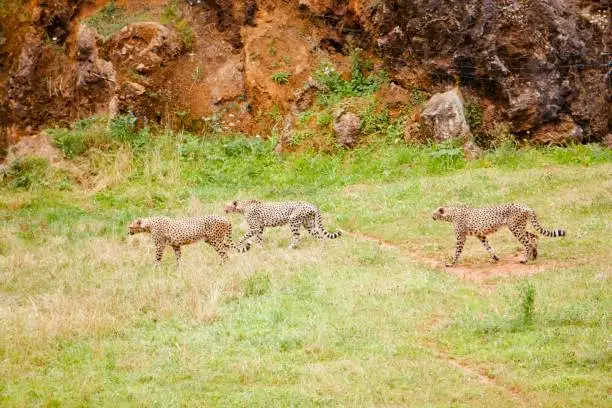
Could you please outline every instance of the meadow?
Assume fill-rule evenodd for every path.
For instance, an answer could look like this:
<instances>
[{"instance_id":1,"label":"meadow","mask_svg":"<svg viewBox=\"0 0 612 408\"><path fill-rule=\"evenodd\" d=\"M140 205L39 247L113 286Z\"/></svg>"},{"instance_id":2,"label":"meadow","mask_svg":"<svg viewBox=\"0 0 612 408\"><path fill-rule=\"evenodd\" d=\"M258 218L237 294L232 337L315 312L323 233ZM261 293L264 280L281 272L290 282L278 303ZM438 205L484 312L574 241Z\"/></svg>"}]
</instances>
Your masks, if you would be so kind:
<instances>
[{"instance_id":1,"label":"meadow","mask_svg":"<svg viewBox=\"0 0 612 408\"><path fill-rule=\"evenodd\" d=\"M612 359L611 332L612 152L597 145L538 148L505 144L473 161L466 161L460 148L449 144L419 146L383 141L327 154L308 151L280 156L272 151L276 141L242 137L208 138L166 131L135 130L125 117L110 124L95 119L48 132L66 157L54 167L42 158L30 158L13 164L0 184L0 405L9 406L509 406L610 406ZM167 249L161 269L154 269L151 240L143 234L128 238L127 225L132 218L160 214L175 216L221 214L225 201L253 197L271 200L307 200L320 206L328 230L343 229L345 236L323 242L304 235L298 249L287 249L291 236L288 227L266 230L264 245L255 244L247 254L230 253L231 261L222 266L212 248L201 242L184 248L182 264L176 269L171 249ZM540 238L539 258L527 266L518 264L521 246L506 230L489 239L502 260L493 265L478 240L469 239L457 269L443 268L455 248L451 224L433 222L431 212L441 204L460 203L478 206L514 201L532 206L545 228L566 228L567 236L561 239ZM231 215L236 240L246 231L240 215Z\"/></svg>"}]
</instances>

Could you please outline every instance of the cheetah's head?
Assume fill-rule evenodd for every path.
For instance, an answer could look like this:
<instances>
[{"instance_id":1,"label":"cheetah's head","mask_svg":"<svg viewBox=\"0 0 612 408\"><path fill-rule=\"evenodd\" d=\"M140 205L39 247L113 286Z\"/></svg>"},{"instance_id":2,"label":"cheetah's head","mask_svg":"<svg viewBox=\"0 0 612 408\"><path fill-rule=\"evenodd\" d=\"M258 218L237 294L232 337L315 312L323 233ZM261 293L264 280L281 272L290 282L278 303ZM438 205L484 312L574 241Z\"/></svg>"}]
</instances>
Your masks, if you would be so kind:
<instances>
[{"instance_id":1,"label":"cheetah's head","mask_svg":"<svg viewBox=\"0 0 612 408\"><path fill-rule=\"evenodd\" d=\"M150 227L146 221L146 220L141 219L137 219L132 221L129 225L128 230L128 234L131 235L142 232L146 232L150 231Z\"/></svg>"},{"instance_id":2,"label":"cheetah's head","mask_svg":"<svg viewBox=\"0 0 612 408\"><path fill-rule=\"evenodd\" d=\"M433 221L434 220L449 221L449 216L448 211L446 211L444 207L438 207L432 214Z\"/></svg>"},{"instance_id":3,"label":"cheetah's head","mask_svg":"<svg viewBox=\"0 0 612 408\"><path fill-rule=\"evenodd\" d=\"M248 207L260 204L261 202L258 200L234 200L234 201L227 203L224 208L226 213L234 213L232 212L240 213L244 213L247 208Z\"/></svg>"}]
</instances>

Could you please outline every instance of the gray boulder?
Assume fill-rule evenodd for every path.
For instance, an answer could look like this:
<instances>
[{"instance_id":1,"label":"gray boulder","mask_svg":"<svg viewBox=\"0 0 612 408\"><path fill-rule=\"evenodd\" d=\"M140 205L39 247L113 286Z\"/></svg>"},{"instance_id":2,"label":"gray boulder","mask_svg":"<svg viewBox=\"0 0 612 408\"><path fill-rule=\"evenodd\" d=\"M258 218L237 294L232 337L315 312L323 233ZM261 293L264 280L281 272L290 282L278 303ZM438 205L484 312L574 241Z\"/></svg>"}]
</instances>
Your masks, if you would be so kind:
<instances>
[{"instance_id":1,"label":"gray boulder","mask_svg":"<svg viewBox=\"0 0 612 408\"><path fill-rule=\"evenodd\" d=\"M471 133L465 117L462 97L459 90L456 88L444 93L439 93L432 96L426 104L421 114L421 116L426 126L432 127L433 133L433 138L438 141L442 141L457 138L462 138L466 137Z\"/></svg>"}]
</instances>

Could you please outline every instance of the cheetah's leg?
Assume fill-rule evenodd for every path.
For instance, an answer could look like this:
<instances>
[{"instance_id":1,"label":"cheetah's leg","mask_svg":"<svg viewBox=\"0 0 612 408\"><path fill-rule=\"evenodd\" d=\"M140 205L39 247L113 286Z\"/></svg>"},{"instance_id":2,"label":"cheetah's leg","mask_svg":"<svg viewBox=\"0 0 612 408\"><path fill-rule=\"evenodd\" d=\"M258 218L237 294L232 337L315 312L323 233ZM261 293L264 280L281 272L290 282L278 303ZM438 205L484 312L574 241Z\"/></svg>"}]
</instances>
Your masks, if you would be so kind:
<instances>
[{"instance_id":1,"label":"cheetah's leg","mask_svg":"<svg viewBox=\"0 0 612 408\"><path fill-rule=\"evenodd\" d=\"M172 247L174 251L176 259L176 264L178 267L181 257L181 246L179 245L172 245Z\"/></svg>"},{"instance_id":2,"label":"cheetah's leg","mask_svg":"<svg viewBox=\"0 0 612 408\"><path fill-rule=\"evenodd\" d=\"M467 237L465 233L458 233L457 231L457 239L456 243L455 254L453 259L451 263L447 263L445 266L450 267L454 266L457 262L460 256L464 246Z\"/></svg>"},{"instance_id":3,"label":"cheetah's leg","mask_svg":"<svg viewBox=\"0 0 612 408\"><path fill-rule=\"evenodd\" d=\"M538 241L538 236L528 231L524 231L527 235L531 245L532 253L532 259L536 260L538 253L537 249Z\"/></svg>"},{"instance_id":4,"label":"cheetah's leg","mask_svg":"<svg viewBox=\"0 0 612 408\"><path fill-rule=\"evenodd\" d=\"M225 243L222 241L211 241L210 244L220 256L221 258L221 263L225 263L229 260Z\"/></svg>"},{"instance_id":5,"label":"cheetah's leg","mask_svg":"<svg viewBox=\"0 0 612 408\"><path fill-rule=\"evenodd\" d=\"M292 238L291 242L289 246L290 249L297 247L300 238L300 234L299 230L302 223L300 219L294 218L293 217L290 221L290 226L292 233Z\"/></svg>"},{"instance_id":6,"label":"cheetah's leg","mask_svg":"<svg viewBox=\"0 0 612 408\"><path fill-rule=\"evenodd\" d=\"M483 236L478 236L478 238L482 243L487 251L491 256L494 261L498 261L499 259L492 248L489 244L487 239L486 236L482 235Z\"/></svg>"},{"instance_id":7,"label":"cheetah's leg","mask_svg":"<svg viewBox=\"0 0 612 408\"><path fill-rule=\"evenodd\" d=\"M523 226L517 225L513 225L508 227L512 233L519 241L524 247L524 254L523 259L519 262L523 263L527 263L532 258L533 254L533 248L529 238Z\"/></svg>"},{"instance_id":8,"label":"cheetah's leg","mask_svg":"<svg viewBox=\"0 0 612 408\"><path fill-rule=\"evenodd\" d=\"M160 267L165 247L165 243L163 242L155 242L155 250L156 248L155 255L155 265L156 267Z\"/></svg>"}]
</instances>

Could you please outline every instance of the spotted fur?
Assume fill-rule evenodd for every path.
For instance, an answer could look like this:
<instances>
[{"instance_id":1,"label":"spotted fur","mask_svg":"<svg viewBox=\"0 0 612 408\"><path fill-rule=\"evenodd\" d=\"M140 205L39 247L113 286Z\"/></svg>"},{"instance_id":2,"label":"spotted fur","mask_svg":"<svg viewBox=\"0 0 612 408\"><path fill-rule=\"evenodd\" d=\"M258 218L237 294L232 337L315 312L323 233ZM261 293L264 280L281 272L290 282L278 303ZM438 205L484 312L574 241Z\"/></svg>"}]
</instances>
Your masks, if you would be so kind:
<instances>
[{"instance_id":1,"label":"spotted fur","mask_svg":"<svg viewBox=\"0 0 612 408\"><path fill-rule=\"evenodd\" d=\"M212 216L196 217L181 219L173 219L162 216L137 219L131 222L128 233L131 235L143 232L150 232L156 249L156 265L160 264L163 256L163 252L166 246L172 247L175 253L177 265L181 257L181 246L186 245L202 240L210 244L221 257L223 262L228 260L227 252L230 247L242 252L249 251L250 245L239 248L231 240L232 227L229 221L224 217Z\"/></svg>"},{"instance_id":2,"label":"spotted fur","mask_svg":"<svg viewBox=\"0 0 612 408\"><path fill-rule=\"evenodd\" d=\"M488 242L486 236L495 232L505 225L525 248L524 256L521 262L525 263L537 257L537 236L526 230L527 221L531 221L537 232L548 237L560 237L565 236L565 230L559 229L550 231L543 228L539 223L534 211L525 205L517 204L506 204L497 206L481 208L472 208L465 206L455 206L441 207L435 210L432 215L434 220L440 220L454 223L457 241L454 258L447 266L452 266L456 264L462 251L466 239L468 235L476 236L482 243L495 262L498 258Z\"/></svg>"},{"instance_id":3,"label":"spotted fur","mask_svg":"<svg viewBox=\"0 0 612 408\"><path fill-rule=\"evenodd\" d=\"M290 247L292 248L296 247L299 241L300 231L300 227L304 227L313 236L320 239L324 237L331 239L337 238L341 235L341 231L333 232L329 232L324 228L321 215L319 210L315 205L305 202L265 202L257 200L236 200L229 203L224 207L227 213L243 213L249 226L249 230L240 241L241 244L253 237L260 242L263 240L263 232L265 227L275 227L289 224L293 235Z\"/></svg>"}]
</instances>

